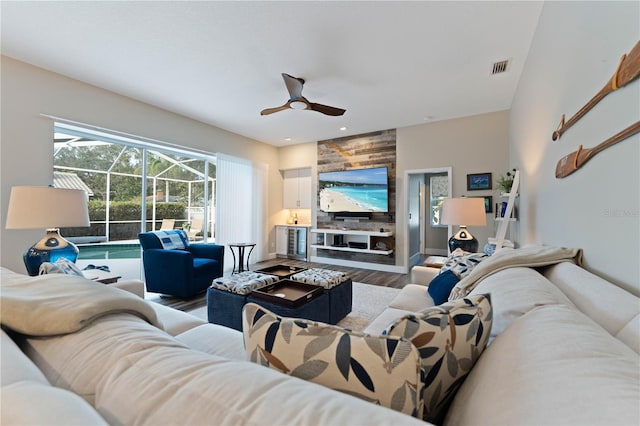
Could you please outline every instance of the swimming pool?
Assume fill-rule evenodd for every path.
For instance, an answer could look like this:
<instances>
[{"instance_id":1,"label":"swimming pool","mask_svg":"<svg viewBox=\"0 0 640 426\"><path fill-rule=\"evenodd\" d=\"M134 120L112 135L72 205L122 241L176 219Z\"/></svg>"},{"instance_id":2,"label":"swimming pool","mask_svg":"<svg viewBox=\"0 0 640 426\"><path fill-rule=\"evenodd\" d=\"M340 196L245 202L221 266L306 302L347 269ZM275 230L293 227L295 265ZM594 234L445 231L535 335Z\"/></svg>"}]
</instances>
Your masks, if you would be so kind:
<instances>
[{"instance_id":1,"label":"swimming pool","mask_svg":"<svg viewBox=\"0 0 640 426\"><path fill-rule=\"evenodd\" d=\"M141 254L141 249L139 244L133 243L129 243L127 244L95 244L78 246L79 252L78 260L107 259L139 259Z\"/></svg>"}]
</instances>

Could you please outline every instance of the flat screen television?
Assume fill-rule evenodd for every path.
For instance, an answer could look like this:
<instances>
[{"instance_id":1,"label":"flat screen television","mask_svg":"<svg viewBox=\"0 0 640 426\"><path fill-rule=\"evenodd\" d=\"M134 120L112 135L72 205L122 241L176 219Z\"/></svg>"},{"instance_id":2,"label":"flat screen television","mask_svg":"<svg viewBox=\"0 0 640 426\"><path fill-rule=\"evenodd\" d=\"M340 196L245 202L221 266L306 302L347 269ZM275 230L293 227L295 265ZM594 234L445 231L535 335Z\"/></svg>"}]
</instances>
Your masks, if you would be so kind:
<instances>
[{"instance_id":1,"label":"flat screen television","mask_svg":"<svg viewBox=\"0 0 640 426\"><path fill-rule=\"evenodd\" d=\"M379 212L384 213L388 212L388 182L387 167L377 167L340 171L324 172L318 173L320 207L321 211L334 213L345 212Z\"/></svg>"}]
</instances>

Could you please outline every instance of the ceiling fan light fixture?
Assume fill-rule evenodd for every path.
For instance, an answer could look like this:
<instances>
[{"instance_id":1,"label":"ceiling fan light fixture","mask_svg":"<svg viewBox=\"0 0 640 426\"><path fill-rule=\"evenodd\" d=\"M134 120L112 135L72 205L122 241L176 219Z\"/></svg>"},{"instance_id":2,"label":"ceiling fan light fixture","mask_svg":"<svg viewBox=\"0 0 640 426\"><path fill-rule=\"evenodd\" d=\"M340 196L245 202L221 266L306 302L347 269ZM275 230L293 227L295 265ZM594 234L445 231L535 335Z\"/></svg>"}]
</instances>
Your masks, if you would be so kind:
<instances>
[{"instance_id":1,"label":"ceiling fan light fixture","mask_svg":"<svg viewBox=\"0 0 640 426\"><path fill-rule=\"evenodd\" d=\"M296 110L304 110L308 108L308 106L305 102L297 100L290 102L289 107Z\"/></svg>"},{"instance_id":2,"label":"ceiling fan light fixture","mask_svg":"<svg viewBox=\"0 0 640 426\"><path fill-rule=\"evenodd\" d=\"M328 116L341 116L347 111L344 109L321 104L310 102L304 97L302 95L302 89L305 81L301 78L297 78L285 73L282 73L285 85L289 94L289 100L281 106L263 109L260 114L263 116L288 109L301 110L306 110L315 111Z\"/></svg>"}]
</instances>

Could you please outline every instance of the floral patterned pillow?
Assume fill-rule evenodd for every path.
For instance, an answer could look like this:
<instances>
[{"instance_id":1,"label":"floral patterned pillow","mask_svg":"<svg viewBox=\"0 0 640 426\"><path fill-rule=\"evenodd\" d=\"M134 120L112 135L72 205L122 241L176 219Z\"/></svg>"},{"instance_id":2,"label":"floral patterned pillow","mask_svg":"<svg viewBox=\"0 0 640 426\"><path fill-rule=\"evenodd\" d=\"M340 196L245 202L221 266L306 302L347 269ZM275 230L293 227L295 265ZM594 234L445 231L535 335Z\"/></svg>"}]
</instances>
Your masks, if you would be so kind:
<instances>
[{"instance_id":1,"label":"floral patterned pillow","mask_svg":"<svg viewBox=\"0 0 640 426\"><path fill-rule=\"evenodd\" d=\"M419 350L425 375L423 400L424 404L424 420L437 424L441 423L451 400L469 372L485 348L491 330L493 314L489 295L476 295L425 309L419 313L407 315L397 320L388 327L383 334L409 339Z\"/></svg>"},{"instance_id":2,"label":"floral patterned pillow","mask_svg":"<svg viewBox=\"0 0 640 426\"><path fill-rule=\"evenodd\" d=\"M405 338L392 336L373 336L322 323L300 319L280 317L256 304L248 303L243 310L243 330L245 346L249 360L293 376L319 384L422 419L422 388L423 378L420 356L415 346Z\"/></svg>"}]
</instances>

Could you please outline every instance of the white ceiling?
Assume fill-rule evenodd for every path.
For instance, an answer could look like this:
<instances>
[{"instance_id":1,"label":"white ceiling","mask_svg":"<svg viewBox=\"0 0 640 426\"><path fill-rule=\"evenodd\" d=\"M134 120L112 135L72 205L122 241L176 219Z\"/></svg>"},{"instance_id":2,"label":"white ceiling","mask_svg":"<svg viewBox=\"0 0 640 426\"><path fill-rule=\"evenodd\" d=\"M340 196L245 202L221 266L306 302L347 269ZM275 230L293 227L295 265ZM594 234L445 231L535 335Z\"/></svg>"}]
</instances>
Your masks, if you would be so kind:
<instances>
[{"instance_id":1,"label":"white ceiling","mask_svg":"<svg viewBox=\"0 0 640 426\"><path fill-rule=\"evenodd\" d=\"M2 54L275 146L301 143L502 110L510 108L542 6L542 2L469 1L419 2L234 2L200 1L62 2L1 1L1 40ZM282 72L306 79L303 94L309 101L347 109L343 117L329 117L313 111L288 110L261 117L260 110L284 104L289 98L281 76ZM493 62L510 59L507 73L491 76Z\"/></svg>"}]
</instances>

